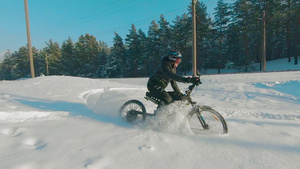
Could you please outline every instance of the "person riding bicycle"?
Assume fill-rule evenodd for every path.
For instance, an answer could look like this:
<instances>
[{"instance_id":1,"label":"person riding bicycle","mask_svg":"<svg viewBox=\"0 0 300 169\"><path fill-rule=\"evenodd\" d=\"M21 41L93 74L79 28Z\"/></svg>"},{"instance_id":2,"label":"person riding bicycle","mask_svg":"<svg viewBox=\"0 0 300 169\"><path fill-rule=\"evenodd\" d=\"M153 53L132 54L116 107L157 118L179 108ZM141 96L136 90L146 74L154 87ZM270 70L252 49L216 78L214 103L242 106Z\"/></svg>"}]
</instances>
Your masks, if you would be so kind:
<instances>
[{"instance_id":1,"label":"person riding bicycle","mask_svg":"<svg viewBox=\"0 0 300 169\"><path fill-rule=\"evenodd\" d=\"M182 58L182 56L180 52L176 51L170 51L167 56L166 56L162 59L161 63L158 68L155 72L149 79L147 85L147 87L151 95L158 98L159 99L166 105L171 103L175 101L176 100L185 100L184 94L182 94L176 82L176 81L186 83L201 84L200 78L198 77L187 77L187 78L176 74L176 69L181 62ZM172 89L173 87L174 92L166 92L165 90L169 83L171 83Z\"/></svg>"}]
</instances>

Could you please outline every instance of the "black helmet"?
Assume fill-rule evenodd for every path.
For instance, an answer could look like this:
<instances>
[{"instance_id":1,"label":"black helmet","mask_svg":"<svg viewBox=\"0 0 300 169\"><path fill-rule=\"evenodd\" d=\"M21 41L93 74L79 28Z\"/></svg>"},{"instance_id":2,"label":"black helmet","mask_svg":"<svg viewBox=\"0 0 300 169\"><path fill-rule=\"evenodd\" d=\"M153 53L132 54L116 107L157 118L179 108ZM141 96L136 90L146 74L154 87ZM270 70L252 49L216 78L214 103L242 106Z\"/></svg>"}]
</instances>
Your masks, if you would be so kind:
<instances>
[{"instance_id":1,"label":"black helmet","mask_svg":"<svg viewBox=\"0 0 300 169\"><path fill-rule=\"evenodd\" d=\"M168 55L168 59L175 62L176 61L179 59L181 60L182 56L180 52L176 51L170 51Z\"/></svg>"}]
</instances>

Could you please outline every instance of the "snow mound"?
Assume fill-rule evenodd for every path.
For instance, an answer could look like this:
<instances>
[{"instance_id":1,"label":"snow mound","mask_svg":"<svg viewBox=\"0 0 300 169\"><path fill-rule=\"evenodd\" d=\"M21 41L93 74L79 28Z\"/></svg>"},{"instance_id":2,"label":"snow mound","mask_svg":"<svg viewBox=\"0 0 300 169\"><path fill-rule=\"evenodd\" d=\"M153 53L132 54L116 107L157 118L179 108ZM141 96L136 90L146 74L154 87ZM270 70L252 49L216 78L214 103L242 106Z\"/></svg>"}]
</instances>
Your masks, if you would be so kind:
<instances>
[{"instance_id":1,"label":"snow mound","mask_svg":"<svg viewBox=\"0 0 300 169\"><path fill-rule=\"evenodd\" d=\"M119 111L122 105L127 101L134 98L131 96L136 95L137 91L143 91L147 89L141 88L108 88L106 89L94 89L86 91L80 94L79 96L83 101L88 109L92 110L94 113L113 117L120 117Z\"/></svg>"}]
</instances>

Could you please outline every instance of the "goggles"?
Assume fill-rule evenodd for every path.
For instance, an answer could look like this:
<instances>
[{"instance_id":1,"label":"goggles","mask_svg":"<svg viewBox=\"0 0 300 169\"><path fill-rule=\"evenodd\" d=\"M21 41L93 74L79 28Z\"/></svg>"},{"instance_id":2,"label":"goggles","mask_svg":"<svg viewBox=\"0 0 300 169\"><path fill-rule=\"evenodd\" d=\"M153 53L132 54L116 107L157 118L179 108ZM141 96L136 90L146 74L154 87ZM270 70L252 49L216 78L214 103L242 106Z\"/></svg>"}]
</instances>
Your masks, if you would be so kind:
<instances>
[{"instance_id":1,"label":"goggles","mask_svg":"<svg viewBox=\"0 0 300 169\"><path fill-rule=\"evenodd\" d=\"M181 57L182 55L179 53L175 52L172 52L168 54L173 55Z\"/></svg>"},{"instance_id":2,"label":"goggles","mask_svg":"<svg viewBox=\"0 0 300 169\"><path fill-rule=\"evenodd\" d=\"M175 62L175 63L180 64L182 60L181 58L177 58Z\"/></svg>"}]
</instances>

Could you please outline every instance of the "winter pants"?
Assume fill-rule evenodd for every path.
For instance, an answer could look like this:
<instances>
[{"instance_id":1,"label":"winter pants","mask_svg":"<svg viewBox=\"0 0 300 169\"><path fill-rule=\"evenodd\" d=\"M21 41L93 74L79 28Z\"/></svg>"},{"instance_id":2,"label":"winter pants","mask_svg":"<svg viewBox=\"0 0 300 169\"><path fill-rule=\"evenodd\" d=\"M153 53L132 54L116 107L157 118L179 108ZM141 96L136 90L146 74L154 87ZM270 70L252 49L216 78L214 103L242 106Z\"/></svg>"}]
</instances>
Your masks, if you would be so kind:
<instances>
[{"instance_id":1,"label":"winter pants","mask_svg":"<svg viewBox=\"0 0 300 169\"><path fill-rule=\"evenodd\" d=\"M156 97L164 102L164 105L167 105L175 101L182 100L186 100L185 96L178 95L180 94L176 92L167 92L163 89L159 87L148 85L147 86L147 87L149 91L151 94L152 95Z\"/></svg>"}]
</instances>

